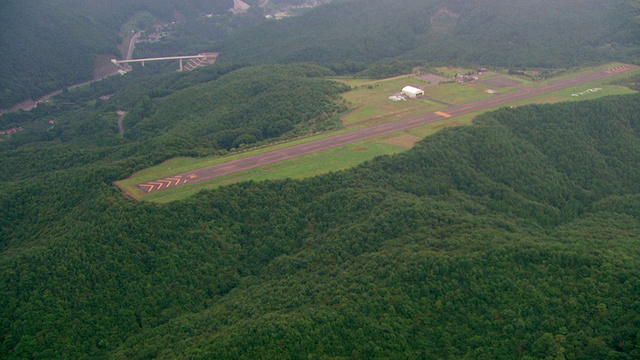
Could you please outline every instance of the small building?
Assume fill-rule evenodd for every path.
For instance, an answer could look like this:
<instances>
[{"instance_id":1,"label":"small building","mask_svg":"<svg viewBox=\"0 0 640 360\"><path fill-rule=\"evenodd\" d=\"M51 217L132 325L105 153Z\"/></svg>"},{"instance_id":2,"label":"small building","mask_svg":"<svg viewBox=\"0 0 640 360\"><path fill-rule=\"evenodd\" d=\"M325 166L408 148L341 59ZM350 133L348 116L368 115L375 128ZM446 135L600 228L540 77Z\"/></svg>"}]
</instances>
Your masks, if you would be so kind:
<instances>
[{"instance_id":1,"label":"small building","mask_svg":"<svg viewBox=\"0 0 640 360\"><path fill-rule=\"evenodd\" d=\"M467 74L457 74L456 79L457 82L460 83L471 83L476 81L480 79L476 76Z\"/></svg>"},{"instance_id":2,"label":"small building","mask_svg":"<svg viewBox=\"0 0 640 360\"><path fill-rule=\"evenodd\" d=\"M421 95L424 95L424 91L421 89L411 86L404 86L406 87L402 88L402 93L409 97L414 99Z\"/></svg>"}]
</instances>

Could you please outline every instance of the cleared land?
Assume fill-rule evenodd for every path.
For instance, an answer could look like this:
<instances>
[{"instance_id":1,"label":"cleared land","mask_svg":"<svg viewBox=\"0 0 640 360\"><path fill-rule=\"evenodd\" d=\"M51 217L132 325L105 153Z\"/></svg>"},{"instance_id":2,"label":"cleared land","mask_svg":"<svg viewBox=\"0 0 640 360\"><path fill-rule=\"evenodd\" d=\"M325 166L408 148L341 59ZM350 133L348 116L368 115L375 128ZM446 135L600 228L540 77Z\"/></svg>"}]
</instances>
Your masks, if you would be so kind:
<instances>
[{"instance_id":1,"label":"cleared land","mask_svg":"<svg viewBox=\"0 0 640 360\"><path fill-rule=\"evenodd\" d=\"M503 88L506 87L513 87L518 86L520 85L520 81L519 81L502 76L499 76L485 80L482 81L482 83L495 87Z\"/></svg>"},{"instance_id":2,"label":"cleared land","mask_svg":"<svg viewBox=\"0 0 640 360\"><path fill-rule=\"evenodd\" d=\"M339 80L353 87L357 87L356 89L343 95L344 99L356 106L356 109L343 118L343 125L347 127L360 126L364 125L369 126L397 120L430 111L434 111L444 107L443 105L432 102L426 99L398 102L393 102L389 100L389 95L400 94L400 89L407 85L412 85L418 87L423 87L428 84L418 79L413 75L408 76L402 76L363 84L358 81L349 81Z\"/></svg>"},{"instance_id":3,"label":"cleared land","mask_svg":"<svg viewBox=\"0 0 640 360\"><path fill-rule=\"evenodd\" d=\"M413 147L416 143L423 139L421 137L409 134L402 134L400 135L383 140L383 142L393 145L403 147L408 149Z\"/></svg>"},{"instance_id":4,"label":"cleared land","mask_svg":"<svg viewBox=\"0 0 640 360\"><path fill-rule=\"evenodd\" d=\"M271 151L265 151L260 154L253 155L206 167L185 172L137 185L138 190L142 195L163 192L172 193L183 185L196 183L216 178L236 178L235 174L260 167L271 166L276 163L286 161L354 143L361 143L365 140L423 127L428 124L446 119L442 114L452 115L454 121L469 117L474 113L512 103L521 103L527 99L534 98L559 90L571 88L633 70L638 68L628 65L613 72L609 71L611 66L550 82L534 87L527 87L517 91L450 107L437 114L433 112L348 132ZM418 135L429 133L434 130L427 130L422 133L413 131Z\"/></svg>"},{"instance_id":5,"label":"cleared land","mask_svg":"<svg viewBox=\"0 0 640 360\"><path fill-rule=\"evenodd\" d=\"M439 85L440 83L453 81L453 79L430 73L427 73L417 76L418 80L419 79L429 83L428 85L430 86Z\"/></svg>"}]
</instances>

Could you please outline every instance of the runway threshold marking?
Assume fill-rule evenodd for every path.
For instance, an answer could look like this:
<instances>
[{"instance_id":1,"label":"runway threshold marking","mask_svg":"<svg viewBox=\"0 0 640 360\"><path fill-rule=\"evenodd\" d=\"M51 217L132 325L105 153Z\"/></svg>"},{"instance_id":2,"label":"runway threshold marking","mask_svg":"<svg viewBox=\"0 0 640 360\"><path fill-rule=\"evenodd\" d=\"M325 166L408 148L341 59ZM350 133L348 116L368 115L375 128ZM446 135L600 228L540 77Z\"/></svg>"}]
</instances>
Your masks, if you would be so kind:
<instances>
[{"instance_id":1,"label":"runway threshold marking","mask_svg":"<svg viewBox=\"0 0 640 360\"><path fill-rule=\"evenodd\" d=\"M164 178L165 179L159 179L154 181L150 181L139 185L139 188L147 192L151 192L155 190L159 190L163 188L168 188L172 186L176 186L187 182L187 179L183 179L181 175L176 175L176 176ZM190 174L192 179L198 176L194 174Z\"/></svg>"},{"instance_id":2,"label":"runway threshold marking","mask_svg":"<svg viewBox=\"0 0 640 360\"><path fill-rule=\"evenodd\" d=\"M145 190L148 192L152 191L155 187L155 185L147 184L142 184L139 186L144 187L149 187Z\"/></svg>"},{"instance_id":3,"label":"runway threshold marking","mask_svg":"<svg viewBox=\"0 0 640 360\"><path fill-rule=\"evenodd\" d=\"M160 189L162 187L162 183L158 182L149 182L146 184L151 185L155 186L153 187L157 186L157 189ZM150 189L149 191L151 191Z\"/></svg>"},{"instance_id":4,"label":"runway threshold marking","mask_svg":"<svg viewBox=\"0 0 640 360\"><path fill-rule=\"evenodd\" d=\"M452 116L452 115L442 111L438 111L434 112L434 114L447 118L453 117Z\"/></svg>"},{"instance_id":5,"label":"runway threshold marking","mask_svg":"<svg viewBox=\"0 0 640 360\"><path fill-rule=\"evenodd\" d=\"M159 180L138 185L139 188L148 192L163 190L173 186L186 184L190 180L197 182L200 175L196 172L191 172L180 175L176 175ZM477 106L476 101L461 105L452 105L455 109L456 115L442 111L437 111L430 113L445 118L457 116L471 112L474 106ZM599 79L603 79L617 73L638 69L634 66L622 65L602 70L602 72L594 72L590 75ZM566 89L573 86L596 80L585 78L584 76L580 79L571 78L572 82L565 81L560 85L555 85L562 80L550 83L556 87L561 86L555 90ZM506 104L521 98L519 95L507 102L505 97L494 97L492 101L484 103L483 109ZM532 92L543 94L554 90L543 84L531 89L527 88L523 89L530 97ZM360 137L355 133L344 136L338 135L334 137L341 142L349 142ZM424 119L408 119L404 126L413 127L421 123ZM314 152L320 144L314 144L304 149L298 155ZM378 128L379 132L383 132L388 131L387 125ZM266 157L267 161L271 161L278 156L272 155ZM237 165L230 166L226 166L221 163L224 169L233 168ZM204 179L208 178L205 173ZM164 188L161 186L167 184ZM576 74L576 78L580 77ZM532 90L539 89L536 91ZM163 182L159 181L166 180Z\"/></svg>"}]
</instances>

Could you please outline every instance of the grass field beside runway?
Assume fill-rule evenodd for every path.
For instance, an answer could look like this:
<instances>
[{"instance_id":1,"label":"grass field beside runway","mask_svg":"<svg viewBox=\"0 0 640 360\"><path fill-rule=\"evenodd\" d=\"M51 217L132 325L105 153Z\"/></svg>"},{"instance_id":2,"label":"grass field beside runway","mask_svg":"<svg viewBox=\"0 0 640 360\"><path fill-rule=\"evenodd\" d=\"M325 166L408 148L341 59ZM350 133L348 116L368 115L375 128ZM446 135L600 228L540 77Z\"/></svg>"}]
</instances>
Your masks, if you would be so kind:
<instances>
[{"instance_id":1,"label":"grass field beside runway","mask_svg":"<svg viewBox=\"0 0 640 360\"><path fill-rule=\"evenodd\" d=\"M157 166L140 172L128 179L122 181L117 184L135 198L158 202L168 202L185 198L203 189L244 181L256 181L292 178L296 179L308 177L352 167L377 156L394 154L410 148L416 140L433 134L446 127L467 125L471 124L473 118L482 113L497 109L490 108L482 111L457 117L444 118L440 121L408 130L339 147L218 178L147 194L139 190L136 185L151 180L169 176L174 174L215 164L223 163L239 157L244 157L317 139L332 136L335 132L270 146L229 156L208 158L176 158ZM633 93L634 91L622 86L608 85L612 80L640 73L640 69L627 73L534 97L503 106L518 106L535 103L547 103L593 99L605 96ZM406 82L401 78L378 81L383 85L366 87L367 92L358 92L364 89L357 89L345 94L345 98L355 101L359 98L379 92L376 100L370 104L381 104L380 109L398 104L385 98L382 105L382 94L387 90ZM356 115L363 118L359 125L373 125L364 118L368 110L370 115L379 115L381 111L372 107ZM464 89L464 95L472 102L481 87L474 90ZM471 86L456 84L444 84L458 87L462 89ZM436 106L427 108L423 113L435 111ZM594 88L602 89L593 92L585 91ZM339 132L346 132L355 128L347 128ZM391 115L386 121L390 121L395 117ZM355 115L351 113L346 117Z\"/></svg>"}]
</instances>

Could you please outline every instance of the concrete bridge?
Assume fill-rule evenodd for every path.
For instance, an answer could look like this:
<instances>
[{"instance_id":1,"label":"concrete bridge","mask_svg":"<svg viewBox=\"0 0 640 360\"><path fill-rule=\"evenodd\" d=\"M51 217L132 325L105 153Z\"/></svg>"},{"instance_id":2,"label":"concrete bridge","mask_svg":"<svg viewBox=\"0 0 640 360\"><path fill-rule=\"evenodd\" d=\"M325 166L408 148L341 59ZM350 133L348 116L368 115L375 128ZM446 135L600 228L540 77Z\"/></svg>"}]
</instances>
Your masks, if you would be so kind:
<instances>
[{"instance_id":1,"label":"concrete bridge","mask_svg":"<svg viewBox=\"0 0 640 360\"><path fill-rule=\"evenodd\" d=\"M216 60L219 53L203 53L195 55L161 57L147 58L135 59L123 60L111 59L111 61L114 65L119 66L122 64L135 63L142 63L143 67L145 62L153 61L174 60L179 60L179 71L183 71L184 69L191 70L197 67L214 64ZM183 65L183 60L188 60L187 64Z\"/></svg>"}]
</instances>

